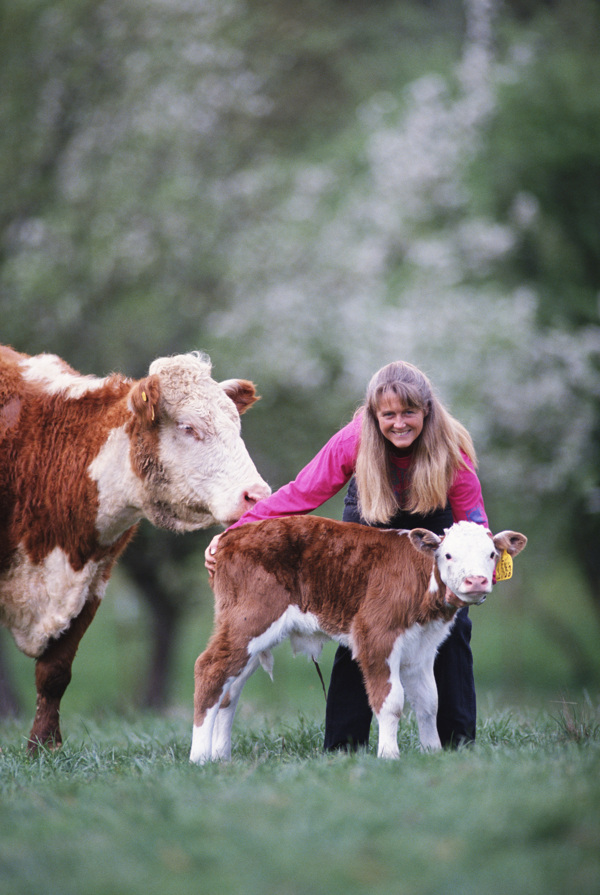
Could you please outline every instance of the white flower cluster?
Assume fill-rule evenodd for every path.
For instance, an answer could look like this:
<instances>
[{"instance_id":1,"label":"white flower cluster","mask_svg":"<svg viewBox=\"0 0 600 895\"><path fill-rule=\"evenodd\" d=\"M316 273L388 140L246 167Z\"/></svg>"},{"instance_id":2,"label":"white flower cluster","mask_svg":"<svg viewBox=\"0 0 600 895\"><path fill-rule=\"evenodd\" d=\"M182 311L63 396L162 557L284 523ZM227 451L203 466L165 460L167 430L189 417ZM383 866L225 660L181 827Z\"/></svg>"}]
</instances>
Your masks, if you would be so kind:
<instances>
[{"instance_id":1,"label":"white flower cluster","mask_svg":"<svg viewBox=\"0 0 600 895\"><path fill-rule=\"evenodd\" d=\"M210 322L217 334L232 337L266 378L304 383L307 388L327 388L332 350L343 366L343 387L359 396L375 368L400 356L428 371L453 410L473 431L489 487L520 489L525 485L532 501L566 486L583 463L594 425L589 403L600 395L595 359L600 355L600 329L592 327L575 335L559 330L540 330L536 320L537 296L523 286L506 295L490 285L473 287L515 248L522 228L530 226L538 210L533 196L516 196L511 226L474 216L464 177L465 167L478 151L481 130L494 112L495 80L508 78L506 64L496 67L491 53L494 0L467 0L468 36L453 86L437 75L418 79L399 99L380 93L357 112L363 135L365 172L349 181L336 162L299 169L288 184L282 172L277 189L285 195L269 216L234 234L227 246L232 310L215 314ZM252 188L259 193L274 188L272 164L256 173ZM511 77L518 80L529 57L524 53L513 54ZM569 407L569 426L556 430L556 408Z\"/></svg>"}]
</instances>

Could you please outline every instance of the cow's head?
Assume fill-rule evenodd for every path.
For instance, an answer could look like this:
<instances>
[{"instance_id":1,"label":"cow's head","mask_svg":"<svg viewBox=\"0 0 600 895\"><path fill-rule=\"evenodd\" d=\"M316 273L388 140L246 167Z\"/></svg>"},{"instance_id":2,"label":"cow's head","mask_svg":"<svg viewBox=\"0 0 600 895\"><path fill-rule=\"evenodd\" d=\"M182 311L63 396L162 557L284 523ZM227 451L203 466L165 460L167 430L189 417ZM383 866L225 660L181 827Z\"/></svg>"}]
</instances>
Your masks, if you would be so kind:
<instances>
[{"instance_id":1,"label":"cow's head","mask_svg":"<svg viewBox=\"0 0 600 895\"><path fill-rule=\"evenodd\" d=\"M446 587L446 600L454 605L459 606L482 603L491 591L496 566L504 549L513 557L524 549L528 539L522 534L509 530L493 535L479 524L462 521L448 528L442 538L425 529L415 529L408 532L408 536L416 550L434 557L441 580Z\"/></svg>"},{"instance_id":2,"label":"cow's head","mask_svg":"<svg viewBox=\"0 0 600 895\"><path fill-rule=\"evenodd\" d=\"M195 530L219 522L226 525L236 520L259 500L269 495L270 488L259 475L240 435L240 415L258 399L253 384L246 380L228 380L220 384L211 378L211 364L206 356L193 353L155 360L151 365L148 376L133 385L129 397L129 406L133 415L128 428L131 440L132 467L143 482L143 512L154 524L177 531Z\"/></svg>"}]
</instances>

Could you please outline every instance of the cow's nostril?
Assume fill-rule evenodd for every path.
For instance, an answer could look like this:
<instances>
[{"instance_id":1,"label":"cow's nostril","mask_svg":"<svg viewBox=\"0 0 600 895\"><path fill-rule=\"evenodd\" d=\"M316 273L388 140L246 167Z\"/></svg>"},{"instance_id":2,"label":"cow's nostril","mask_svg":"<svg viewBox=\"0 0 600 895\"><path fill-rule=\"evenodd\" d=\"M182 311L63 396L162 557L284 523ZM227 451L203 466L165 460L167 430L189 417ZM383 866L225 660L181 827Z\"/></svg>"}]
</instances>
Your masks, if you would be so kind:
<instances>
[{"instance_id":1,"label":"cow's nostril","mask_svg":"<svg viewBox=\"0 0 600 895\"><path fill-rule=\"evenodd\" d=\"M265 482L262 486L258 484L250 489L244 491L242 498L244 502L253 506L259 501L271 494L271 490Z\"/></svg>"}]
</instances>

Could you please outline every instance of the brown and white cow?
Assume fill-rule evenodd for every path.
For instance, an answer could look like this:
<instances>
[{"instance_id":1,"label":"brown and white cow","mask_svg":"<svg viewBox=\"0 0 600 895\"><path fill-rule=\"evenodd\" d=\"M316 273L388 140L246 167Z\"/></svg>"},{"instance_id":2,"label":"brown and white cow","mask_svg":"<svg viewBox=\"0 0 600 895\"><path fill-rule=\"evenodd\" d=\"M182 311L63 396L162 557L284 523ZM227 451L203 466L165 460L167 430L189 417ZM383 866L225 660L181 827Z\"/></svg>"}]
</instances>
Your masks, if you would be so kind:
<instances>
[{"instance_id":1,"label":"brown and white cow","mask_svg":"<svg viewBox=\"0 0 600 895\"><path fill-rule=\"evenodd\" d=\"M70 680L72 662L82 636L98 608L114 563L144 516L157 526L181 532L204 528L216 522L229 524L271 490L258 473L240 436L240 414L257 400L253 383L243 380L213 381L208 357L193 353L154 360L145 379L134 381L116 373L105 378L80 375L55 355L28 356L0 346L0 622L10 630L20 650L36 659L37 709L29 740L32 750L40 743L60 744L59 703Z\"/></svg>"},{"instance_id":2,"label":"brown and white cow","mask_svg":"<svg viewBox=\"0 0 600 895\"><path fill-rule=\"evenodd\" d=\"M294 652L304 652L316 660L327 639L349 646L362 671L370 704L379 722L378 756L398 758L397 730L406 695L415 711L422 749L440 749L436 726L437 692L433 672L435 654L450 630L458 608L482 602L491 590L495 567L503 551L516 556L528 542L523 534L507 530L494 535L473 522L459 522L450 527L442 538L423 528L407 531L384 530L312 516L294 516L247 524L225 533L220 540L213 582L215 597L215 627L208 645L195 664L194 725L190 761L198 763L231 757L231 729L237 703L244 684L260 664L271 673L272 661L271 648L290 637Z\"/></svg>"}]
</instances>

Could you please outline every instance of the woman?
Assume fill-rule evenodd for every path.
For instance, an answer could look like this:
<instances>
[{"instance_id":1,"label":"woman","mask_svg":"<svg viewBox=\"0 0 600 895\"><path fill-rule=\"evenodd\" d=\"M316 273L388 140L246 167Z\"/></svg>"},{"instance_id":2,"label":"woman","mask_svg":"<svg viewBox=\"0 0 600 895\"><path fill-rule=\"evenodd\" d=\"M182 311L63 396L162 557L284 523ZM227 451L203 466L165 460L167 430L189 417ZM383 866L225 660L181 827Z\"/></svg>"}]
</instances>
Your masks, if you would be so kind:
<instances>
[{"instance_id":1,"label":"woman","mask_svg":"<svg viewBox=\"0 0 600 895\"><path fill-rule=\"evenodd\" d=\"M413 365L399 360L383 367L370 379L364 405L358 409L352 421L333 436L296 479L253 507L234 526L271 517L311 512L349 483L342 519L380 527L406 529L425 527L439 535L455 521L466 520L488 525L476 468L476 455L469 432L443 407L426 376ZM473 742L475 736L476 704L470 643L471 624L466 607L458 612L450 635L440 649L434 667L439 699L437 725L442 745L452 746ZM354 748L367 745L372 717L360 670L346 647L338 647L333 665L326 707L325 749ZM210 543L205 555L209 575L214 569L219 534Z\"/></svg>"}]
</instances>

